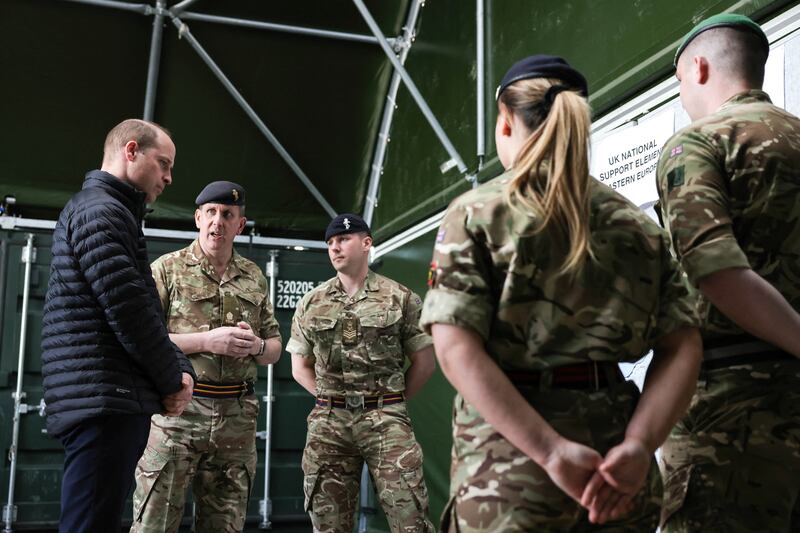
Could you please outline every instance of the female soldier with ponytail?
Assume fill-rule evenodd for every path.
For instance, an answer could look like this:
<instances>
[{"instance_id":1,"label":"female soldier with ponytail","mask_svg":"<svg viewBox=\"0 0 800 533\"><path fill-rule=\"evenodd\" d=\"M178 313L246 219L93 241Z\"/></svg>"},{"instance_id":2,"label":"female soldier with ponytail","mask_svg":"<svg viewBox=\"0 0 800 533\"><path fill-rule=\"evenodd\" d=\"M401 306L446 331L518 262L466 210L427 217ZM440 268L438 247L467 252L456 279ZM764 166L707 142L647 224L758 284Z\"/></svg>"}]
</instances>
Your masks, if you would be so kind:
<instances>
[{"instance_id":1,"label":"female soldier with ponytail","mask_svg":"<svg viewBox=\"0 0 800 533\"><path fill-rule=\"evenodd\" d=\"M676 261L670 256L668 236L632 203L588 175L590 116L585 78L560 58L540 55L521 60L506 75L497 91L498 115L495 134L498 157L508 172L452 201L437 235L431 271L431 287L424 305L421 324L433 334L437 355L446 376L459 393L455 398L450 502L443 518L443 531L495 531L584 530L603 524L611 530L652 531L657 527L662 486L653 454L687 406L698 374L701 350L693 298ZM617 363L636 361L653 349L654 354L641 396L636 386L621 376Z\"/></svg>"}]
</instances>

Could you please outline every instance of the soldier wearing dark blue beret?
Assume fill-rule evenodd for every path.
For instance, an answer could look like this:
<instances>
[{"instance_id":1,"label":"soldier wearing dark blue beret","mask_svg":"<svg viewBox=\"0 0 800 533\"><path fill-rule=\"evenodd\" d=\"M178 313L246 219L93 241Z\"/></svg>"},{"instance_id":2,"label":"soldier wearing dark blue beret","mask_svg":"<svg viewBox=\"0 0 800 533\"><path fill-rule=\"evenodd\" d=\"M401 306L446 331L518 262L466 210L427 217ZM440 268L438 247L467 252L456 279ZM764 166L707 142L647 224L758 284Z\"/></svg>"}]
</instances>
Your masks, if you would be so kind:
<instances>
[{"instance_id":1,"label":"soldier wearing dark blue beret","mask_svg":"<svg viewBox=\"0 0 800 533\"><path fill-rule=\"evenodd\" d=\"M244 530L249 491L256 467L255 436L258 402L253 390L259 367L277 362L281 351L280 332L267 292L267 282L259 266L234 251L234 240L244 227L245 189L231 181L215 181L206 186L196 198L195 222L199 231L198 239L187 247L161 257L152 264L152 271L171 340L187 355L198 377L193 390L193 397L183 417L153 417L149 445L140 461L136 474L137 487L133 497L135 521L130 532L177 531L183 516L186 487L192 485L195 507L194 529L197 533Z\"/></svg>"},{"instance_id":2,"label":"soldier wearing dark blue beret","mask_svg":"<svg viewBox=\"0 0 800 533\"><path fill-rule=\"evenodd\" d=\"M329 256L337 275L306 294L297 306L286 351L292 354L292 375L298 383L316 397L315 406L308 418L308 433L302 461L306 503L314 531L352 531L363 463L368 467L391 531L433 532L434 528L428 517L428 498L422 470L422 451L415 437L405 401L419 390L430 377L435 367L431 339L418 326L421 301L410 289L369 269L369 258L372 242L369 225L357 214L345 213L337 216L328 224L325 235Z\"/></svg>"},{"instance_id":3,"label":"soldier wearing dark blue beret","mask_svg":"<svg viewBox=\"0 0 800 533\"><path fill-rule=\"evenodd\" d=\"M332 237L337 235L355 233L365 233L371 236L371 231L368 225L360 215L349 213L337 215L329 224L325 233L325 241L327 242Z\"/></svg>"},{"instance_id":4,"label":"soldier wearing dark blue beret","mask_svg":"<svg viewBox=\"0 0 800 533\"><path fill-rule=\"evenodd\" d=\"M230 205L245 206L245 191L243 187L236 183L228 181L216 181L208 184L200 193L197 197L195 203L199 206L208 203L214 203L226 205Z\"/></svg>"}]
</instances>

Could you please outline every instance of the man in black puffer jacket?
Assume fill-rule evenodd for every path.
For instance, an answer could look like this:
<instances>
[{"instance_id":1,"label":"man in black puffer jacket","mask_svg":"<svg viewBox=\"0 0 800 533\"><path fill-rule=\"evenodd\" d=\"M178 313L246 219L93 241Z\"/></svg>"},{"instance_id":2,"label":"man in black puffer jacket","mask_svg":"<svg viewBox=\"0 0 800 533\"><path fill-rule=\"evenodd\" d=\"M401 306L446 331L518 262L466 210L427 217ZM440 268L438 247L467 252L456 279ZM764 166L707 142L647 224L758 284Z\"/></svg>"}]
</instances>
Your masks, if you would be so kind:
<instances>
[{"instance_id":1,"label":"man in black puffer jacket","mask_svg":"<svg viewBox=\"0 0 800 533\"><path fill-rule=\"evenodd\" d=\"M188 359L169 339L151 272L141 225L146 203L152 203L170 182L176 151L167 131L154 123L133 119L118 124L106 137L102 169L88 172L81 191L68 202L60 215L53 237L51 274L43 312L42 349L44 387L48 433L62 440L66 452L62 486L60 532L119 532L124 501L132 486L134 468L146 445L153 412L178 417L191 399L195 376Z\"/></svg>"}]
</instances>

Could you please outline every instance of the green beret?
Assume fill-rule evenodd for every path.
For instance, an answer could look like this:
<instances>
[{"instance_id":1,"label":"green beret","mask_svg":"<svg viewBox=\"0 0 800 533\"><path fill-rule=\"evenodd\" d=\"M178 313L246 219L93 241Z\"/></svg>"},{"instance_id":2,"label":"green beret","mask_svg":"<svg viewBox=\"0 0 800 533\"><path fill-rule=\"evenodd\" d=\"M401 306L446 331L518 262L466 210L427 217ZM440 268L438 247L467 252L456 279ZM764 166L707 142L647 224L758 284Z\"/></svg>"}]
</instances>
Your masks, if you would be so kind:
<instances>
[{"instance_id":1,"label":"green beret","mask_svg":"<svg viewBox=\"0 0 800 533\"><path fill-rule=\"evenodd\" d=\"M675 54L674 61L674 66L677 67L677 63L680 55L693 39L703 32L709 29L723 27L730 27L750 31L757 35L760 39L764 48L765 52L769 53L769 42L761 27L747 16L730 13L722 13L710 17L702 21L686 34Z\"/></svg>"},{"instance_id":2,"label":"green beret","mask_svg":"<svg viewBox=\"0 0 800 533\"><path fill-rule=\"evenodd\" d=\"M236 183L228 181L216 181L207 185L196 198L196 205L199 206L208 203L243 206L245 205L245 191L243 187Z\"/></svg>"}]
</instances>

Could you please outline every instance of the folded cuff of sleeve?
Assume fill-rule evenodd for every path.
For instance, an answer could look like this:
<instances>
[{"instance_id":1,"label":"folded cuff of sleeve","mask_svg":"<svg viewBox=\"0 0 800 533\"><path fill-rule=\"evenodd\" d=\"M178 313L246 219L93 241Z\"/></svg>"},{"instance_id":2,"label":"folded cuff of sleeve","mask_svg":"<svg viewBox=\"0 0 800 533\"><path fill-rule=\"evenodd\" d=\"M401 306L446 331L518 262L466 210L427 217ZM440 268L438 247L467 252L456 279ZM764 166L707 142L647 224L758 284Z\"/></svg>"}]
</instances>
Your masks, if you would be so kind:
<instances>
[{"instance_id":1,"label":"folded cuff of sleeve","mask_svg":"<svg viewBox=\"0 0 800 533\"><path fill-rule=\"evenodd\" d=\"M702 324L700 318L695 314L690 314L677 317L672 316L659 318L656 327L654 339L657 340L668 334L684 328L699 328Z\"/></svg>"},{"instance_id":2,"label":"folded cuff of sleeve","mask_svg":"<svg viewBox=\"0 0 800 533\"><path fill-rule=\"evenodd\" d=\"M698 280L715 272L731 268L750 268L749 261L732 235L727 235L722 237L703 243L684 254L681 260L682 265L693 285L697 286Z\"/></svg>"},{"instance_id":3,"label":"folded cuff of sleeve","mask_svg":"<svg viewBox=\"0 0 800 533\"><path fill-rule=\"evenodd\" d=\"M293 355L303 357L307 357L311 355L310 347L306 344L300 342L291 337L286 346L285 351Z\"/></svg>"},{"instance_id":4,"label":"folded cuff of sleeve","mask_svg":"<svg viewBox=\"0 0 800 533\"><path fill-rule=\"evenodd\" d=\"M421 350L426 348L431 345L432 345L433 341L429 335L420 333L420 334L413 337L407 340L404 344L407 356L410 355Z\"/></svg>"},{"instance_id":5,"label":"folded cuff of sleeve","mask_svg":"<svg viewBox=\"0 0 800 533\"><path fill-rule=\"evenodd\" d=\"M428 333L432 324L437 323L455 325L473 330L481 336L484 340L488 340L491 308L485 300L481 297L470 295L460 292L454 292L443 289L433 289L427 293L422 311L420 323L421 327Z\"/></svg>"},{"instance_id":6,"label":"folded cuff of sleeve","mask_svg":"<svg viewBox=\"0 0 800 533\"><path fill-rule=\"evenodd\" d=\"M156 387L160 396L163 398L180 391L182 387L182 372L187 372L191 374L196 381L194 370L183 369L183 365L179 363L179 373L173 376L172 378L162 379L156 383Z\"/></svg>"},{"instance_id":7,"label":"folded cuff of sleeve","mask_svg":"<svg viewBox=\"0 0 800 533\"><path fill-rule=\"evenodd\" d=\"M188 373L196 383L197 379L197 375L192 365L190 360L185 356L181 356L179 359L179 365L182 373Z\"/></svg>"}]
</instances>

